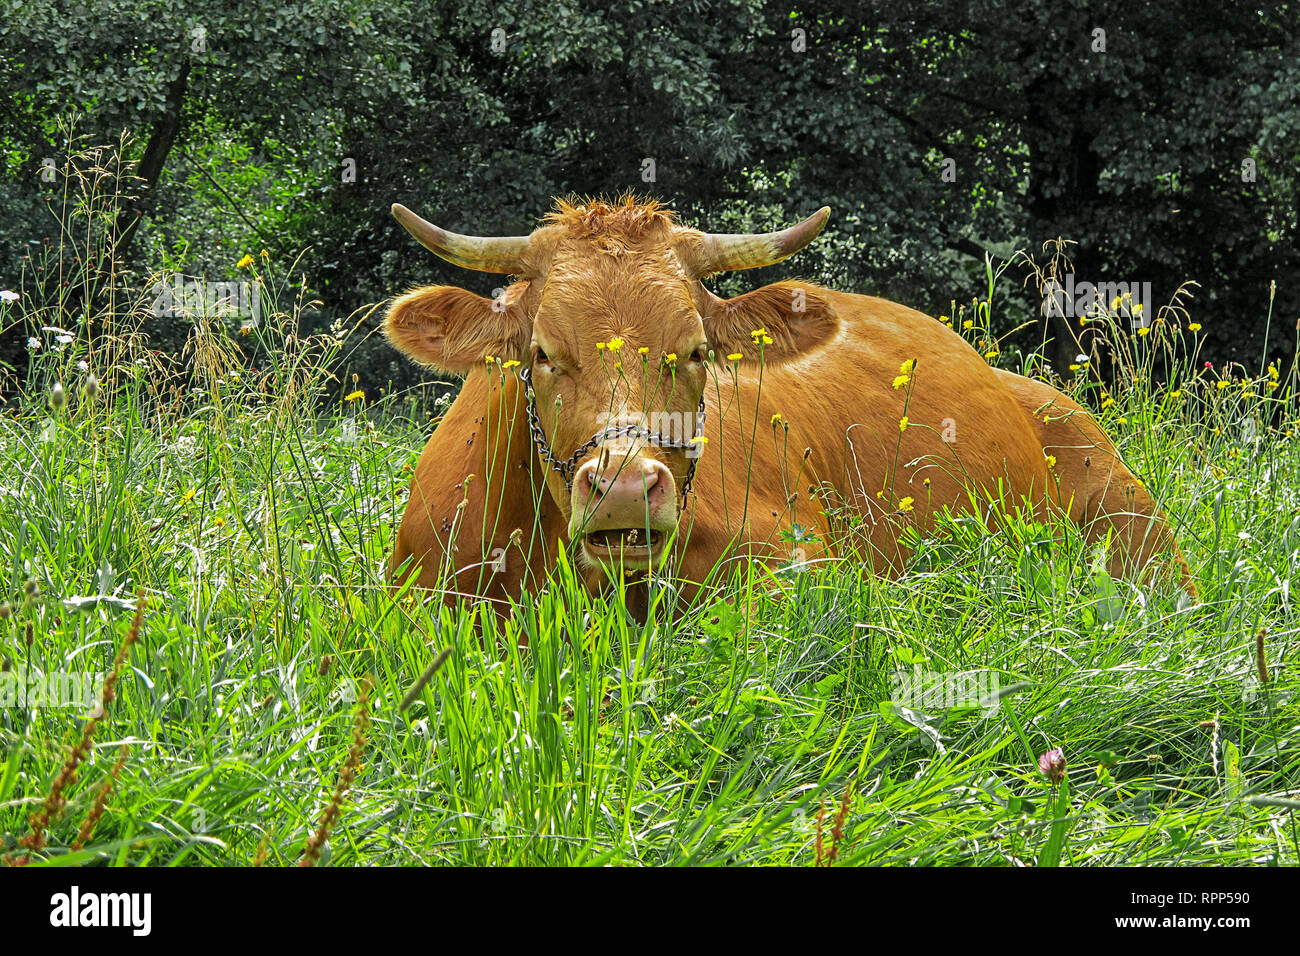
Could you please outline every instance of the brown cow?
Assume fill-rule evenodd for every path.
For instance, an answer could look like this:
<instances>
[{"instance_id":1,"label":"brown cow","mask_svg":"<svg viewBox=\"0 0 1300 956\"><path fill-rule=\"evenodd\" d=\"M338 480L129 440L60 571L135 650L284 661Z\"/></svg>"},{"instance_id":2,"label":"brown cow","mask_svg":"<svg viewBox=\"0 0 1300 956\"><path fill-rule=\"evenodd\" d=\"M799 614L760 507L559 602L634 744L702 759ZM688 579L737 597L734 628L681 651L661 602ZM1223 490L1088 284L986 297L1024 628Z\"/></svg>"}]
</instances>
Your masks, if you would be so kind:
<instances>
[{"instance_id":1,"label":"brown cow","mask_svg":"<svg viewBox=\"0 0 1300 956\"><path fill-rule=\"evenodd\" d=\"M1111 535L1111 570L1133 572L1164 552L1190 594L1196 591L1177 545L1149 493L1118 458L1113 444L1084 409L1049 385L990 367L959 334L923 314L889 301L783 281L728 299L715 297L701 280L715 272L769 266L801 250L821 231L830 211L824 208L788 230L762 235L708 235L681 225L658 202L618 201L561 201L529 237L477 238L446 232L395 204L395 217L430 251L461 267L519 277L494 300L446 285L418 288L393 302L384 328L393 345L417 361L466 377L463 389L430 438L418 463L392 560L392 569L442 591L505 600L541 585L563 547L570 547L589 586L598 588L617 567L640 573L669 561L681 581L701 583L728 557L810 561L856 549L880 572L897 567L906 556L899 534L910 524L926 530L941 508L988 510L994 498L1013 509L1061 508L1095 541Z\"/></svg>"}]
</instances>

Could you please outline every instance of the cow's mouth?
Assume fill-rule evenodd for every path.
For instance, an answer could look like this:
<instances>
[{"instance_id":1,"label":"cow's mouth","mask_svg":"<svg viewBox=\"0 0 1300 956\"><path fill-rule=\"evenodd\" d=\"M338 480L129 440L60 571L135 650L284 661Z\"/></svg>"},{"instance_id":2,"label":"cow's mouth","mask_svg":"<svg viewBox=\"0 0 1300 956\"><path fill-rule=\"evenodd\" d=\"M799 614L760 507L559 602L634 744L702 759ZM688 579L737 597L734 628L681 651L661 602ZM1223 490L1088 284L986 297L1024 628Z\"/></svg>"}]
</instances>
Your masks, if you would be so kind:
<instances>
[{"instance_id":1,"label":"cow's mouth","mask_svg":"<svg viewBox=\"0 0 1300 956\"><path fill-rule=\"evenodd\" d=\"M582 544L591 557L605 559L621 559L625 562L644 562L659 551L659 546L663 544L663 531L648 531L644 528L605 528L600 531L591 531L582 536Z\"/></svg>"}]
</instances>

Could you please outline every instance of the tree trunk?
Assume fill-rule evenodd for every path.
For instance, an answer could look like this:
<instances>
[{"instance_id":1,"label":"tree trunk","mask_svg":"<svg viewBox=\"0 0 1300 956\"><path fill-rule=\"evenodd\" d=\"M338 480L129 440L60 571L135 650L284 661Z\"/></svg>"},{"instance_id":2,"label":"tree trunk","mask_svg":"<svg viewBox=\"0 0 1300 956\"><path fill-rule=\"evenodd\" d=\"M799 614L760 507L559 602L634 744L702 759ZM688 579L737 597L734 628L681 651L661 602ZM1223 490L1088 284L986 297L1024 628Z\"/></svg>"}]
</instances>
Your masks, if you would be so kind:
<instances>
[{"instance_id":1,"label":"tree trunk","mask_svg":"<svg viewBox=\"0 0 1300 956\"><path fill-rule=\"evenodd\" d=\"M1068 111L1061 106L1066 100L1049 77L1030 86L1026 123L1030 152L1030 179L1027 198L1030 239L1036 244L1059 237L1077 242L1068 252L1076 282L1099 280L1100 257L1090 225L1096 221L1101 163L1092 146L1094 131L1085 125L1087 117L1100 115L1101 102L1073 103ZM1054 340L1049 352L1059 372L1063 373L1079 351L1090 354L1097 329L1079 325L1078 316L1046 315L1044 335ZM1100 366L1109 366L1109 352L1098 356Z\"/></svg>"},{"instance_id":2,"label":"tree trunk","mask_svg":"<svg viewBox=\"0 0 1300 956\"><path fill-rule=\"evenodd\" d=\"M179 129L191 65L187 56L180 72L168 90L165 113L155 122L137 173L143 182L138 196L121 209L116 222L117 238L114 249L115 256L119 259L125 258L156 186Z\"/></svg>"}]
</instances>

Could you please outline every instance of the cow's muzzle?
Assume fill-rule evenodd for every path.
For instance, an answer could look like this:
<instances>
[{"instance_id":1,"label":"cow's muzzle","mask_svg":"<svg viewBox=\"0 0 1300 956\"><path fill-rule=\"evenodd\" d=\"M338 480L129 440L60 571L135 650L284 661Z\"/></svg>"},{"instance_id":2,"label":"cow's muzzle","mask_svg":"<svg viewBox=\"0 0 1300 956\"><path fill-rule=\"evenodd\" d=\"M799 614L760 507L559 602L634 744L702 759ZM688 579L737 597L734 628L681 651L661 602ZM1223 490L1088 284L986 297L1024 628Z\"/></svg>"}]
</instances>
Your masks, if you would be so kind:
<instances>
[{"instance_id":1,"label":"cow's muzzle","mask_svg":"<svg viewBox=\"0 0 1300 956\"><path fill-rule=\"evenodd\" d=\"M666 552L666 543L677 526L678 516L676 482L667 466L655 459L640 455L624 456L605 449L578 468L573 482L570 536L579 540L586 556L599 563L620 563L625 567L645 570L658 564Z\"/></svg>"}]
</instances>

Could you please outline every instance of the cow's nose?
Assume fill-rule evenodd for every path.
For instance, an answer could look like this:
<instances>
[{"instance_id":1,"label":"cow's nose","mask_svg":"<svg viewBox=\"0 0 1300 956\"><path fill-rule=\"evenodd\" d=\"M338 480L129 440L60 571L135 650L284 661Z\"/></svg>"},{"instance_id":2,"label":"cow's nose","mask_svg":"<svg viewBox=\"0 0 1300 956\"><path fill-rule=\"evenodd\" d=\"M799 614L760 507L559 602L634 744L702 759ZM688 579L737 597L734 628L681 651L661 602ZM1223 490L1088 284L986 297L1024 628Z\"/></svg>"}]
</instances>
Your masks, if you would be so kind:
<instances>
[{"instance_id":1,"label":"cow's nose","mask_svg":"<svg viewBox=\"0 0 1300 956\"><path fill-rule=\"evenodd\" d=\"M600 527L644 527L648 515L655 517L668 506L675 503L672 495L673 479L667 467L655 459L639 456L629 459L613 454L603 454L584 464L575 475L575 505L586 512L588 518Z\"/></svg>"},{"instance_id":2,"label":"cow's nose","mask_svg":"<svg viewBox=\"0 0 1300 956\"><path fill-rule=\"evenodd\" d=\"M603 495L613 492L619 494L630 492L634 494L648 494L659 482L667 470L661 463L652 459L639 457L630 461L617 460L614 456L602 456L591 461L583 470L587 472L585 478L588 489L596 489Z\"/></svg>"}]
</instances>

